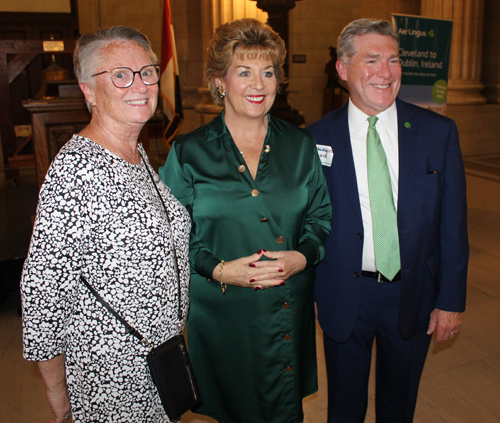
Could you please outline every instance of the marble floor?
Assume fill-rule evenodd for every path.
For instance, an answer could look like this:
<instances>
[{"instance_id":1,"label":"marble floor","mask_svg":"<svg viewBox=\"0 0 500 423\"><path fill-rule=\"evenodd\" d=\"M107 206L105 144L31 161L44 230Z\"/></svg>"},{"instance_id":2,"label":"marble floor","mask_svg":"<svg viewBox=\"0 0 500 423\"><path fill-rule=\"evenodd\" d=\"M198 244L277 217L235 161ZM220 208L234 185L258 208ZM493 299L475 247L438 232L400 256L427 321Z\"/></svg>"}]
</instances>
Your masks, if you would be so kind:
<instances>
[{"instance_id":1,"label":"marble floor","mask_svg":"<svg viewBox=\"0 0 500 423\"><path fill-rule=\"evenodd\" d=\"M490 142L497 145L497 152L479 155L468 155L465 159L467 173L471 256L469 270L467 310L462 330L452 341L431 347L421 383L414 423L500 423L500 173L500 145L497 132L491 131ZM18 312L20 295L14 290L7 296L7 301L0 305L0 423L43 423L52 416L45 399L44 386L35 364L23 360L21 354L21 322ZM18 181L16 188L10 182L0 179L0 239L4 245L8 239L27 236L23 231L15 231L11 225L27 213L27 218L32 211L14 211L9 205L9 201L26 201L28 209L33 206L32 193L32 177L29 172ZM325 423L327 402L325 369L321 329L317 326L317 336L319 371L319 392L304 400L305 423ZM369 408L365 423L375 423L374 402L375 389L371 379L369 390L370 397ZM213 420L189 412L182 419L183 423L215 422Z\"/></svg>"}]
</instances>

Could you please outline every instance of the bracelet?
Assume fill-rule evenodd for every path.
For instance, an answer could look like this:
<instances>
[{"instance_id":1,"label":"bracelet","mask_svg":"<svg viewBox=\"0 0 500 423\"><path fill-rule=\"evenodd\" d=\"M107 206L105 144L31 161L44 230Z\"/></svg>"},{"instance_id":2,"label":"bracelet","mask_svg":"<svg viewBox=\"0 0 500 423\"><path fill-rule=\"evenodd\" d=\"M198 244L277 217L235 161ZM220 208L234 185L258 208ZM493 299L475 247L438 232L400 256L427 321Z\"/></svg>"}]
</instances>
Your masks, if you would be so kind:
<instances>
[{"instance_id":1,"label":"bracelet","mask_svg":"<svg viewBox=\"0 0 500 423\"><path fill-rule=\"evenodd\" d=\"M219 280L221 288L223 295L225 295L227 287L227 284L223 283L223 271L225 263L225 261L223 260L221 260L219 274Z\"/></svg>"}]
</instances>

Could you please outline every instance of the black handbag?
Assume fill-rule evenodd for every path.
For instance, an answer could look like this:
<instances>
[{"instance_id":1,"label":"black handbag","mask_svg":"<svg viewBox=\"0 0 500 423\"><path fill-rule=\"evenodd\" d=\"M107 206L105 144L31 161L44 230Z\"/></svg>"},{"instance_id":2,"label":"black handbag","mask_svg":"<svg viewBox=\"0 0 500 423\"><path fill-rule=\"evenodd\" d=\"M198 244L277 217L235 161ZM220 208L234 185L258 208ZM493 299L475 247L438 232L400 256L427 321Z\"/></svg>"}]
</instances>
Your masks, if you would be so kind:
<instances>
[{"instance_id":1,"label":"black handbag","mask_svg":"<svg viewBox=\"0 0 500 423\"><path fill-rule=\"evenodd\" d=\"M185 343L183 335L176 335L156 348L152 349L148 355L147 359L152 378L157 388L166 413L170 420L177 420L183 414L201 403L201 397L192 369Z\"/></svg>"},{"instance_id":2,"label":"black handbag","mask_svg":"<svg viewBox=\"0 0 500 423\"><path fill-rule=\"evenodd\" d=\"M178 298L178 311L179 333L155 348L134 328L125 321L97 292L86 280L82 275L79 279L84 283L102 305L125 326L128 333L134 336L144 345L151 349L146 358L152 379L157 389L165 411L170 420L174 421L179 419L183 414L201 403L201 396L194 375L182 332L181 292L175 248L173 248L173 263L177 278ZM144 160L143 161L165 210L167 220L170 226L168 213L155 181Z\"/></svg>"},{"instance_id":3,"label":"black handbag","mask_svg":"<svg viewBox=\"0 0 500 423\"><path fill-rule=\"evenodd\" d=\"M134 328L125 321L97 292L87 281L84 277L80 275L80 280L84 283L102 305L125 326L126 332L134 336L144 345L151 349L147 356L147 361L152 379L157 389L165 411L170 420L178 420L183 414L201 403L201 396L194 375L184 339L183 334L176 335L155 348ZM180 295L179 297L179 314L180 312Z\"/></svg>"}]
</instances>

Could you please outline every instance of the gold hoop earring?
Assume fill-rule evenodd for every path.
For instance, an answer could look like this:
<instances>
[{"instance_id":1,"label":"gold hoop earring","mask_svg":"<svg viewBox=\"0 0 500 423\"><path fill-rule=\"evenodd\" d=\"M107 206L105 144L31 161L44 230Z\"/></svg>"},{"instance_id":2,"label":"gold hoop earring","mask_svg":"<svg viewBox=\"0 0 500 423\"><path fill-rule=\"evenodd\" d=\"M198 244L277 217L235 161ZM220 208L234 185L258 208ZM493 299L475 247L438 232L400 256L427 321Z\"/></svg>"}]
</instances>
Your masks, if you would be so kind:
<instances>
[{"instance_id":1,"label":"gold hoop earring","mask_svg":"<svg viewBox=\"0 0 500 423\"><path fill-rule=\"evenodd\" d=\"M221 86L218 86L217 89L217 93L219 98L222 100L226 97L226 93L225 89Z\"/></svg>"}]
</instances>

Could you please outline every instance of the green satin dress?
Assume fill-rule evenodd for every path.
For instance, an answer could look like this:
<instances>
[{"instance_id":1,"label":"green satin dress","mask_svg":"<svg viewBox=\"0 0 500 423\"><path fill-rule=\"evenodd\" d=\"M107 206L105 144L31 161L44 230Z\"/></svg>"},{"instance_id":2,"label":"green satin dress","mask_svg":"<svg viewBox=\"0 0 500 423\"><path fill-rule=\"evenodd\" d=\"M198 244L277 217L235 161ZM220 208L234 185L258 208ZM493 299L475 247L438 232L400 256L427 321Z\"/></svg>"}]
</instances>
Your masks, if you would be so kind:
<instances>
[{"instance_id":1,"label":"green satin dress","mask_svg":"<svg viewBox=\"0 0 500 423\"><path fill-rule=\"evenodd\" d=\"M210 123L174 141L166 163L160 170L160 176L191 214L193 225L190 248L191 269L190 308L187 331L189 352L204 402L196 412L212 417L222 423L290 423L303 421L302 398L317 391L317 377L313 296L314 267L324 256L323 244L330 232L331 206L316 146L310 135L303 130L270 116L267 135L254 181L224 122L224 111ZM262 248L269 251L298 250L307 258L307 269L288 280L284 286L262 290L229 286L224 296L219 284L211 281L213 269L222 260L229 261L253 254Z\"/></svg>"}]
</instances>

